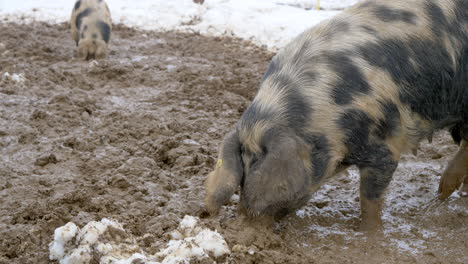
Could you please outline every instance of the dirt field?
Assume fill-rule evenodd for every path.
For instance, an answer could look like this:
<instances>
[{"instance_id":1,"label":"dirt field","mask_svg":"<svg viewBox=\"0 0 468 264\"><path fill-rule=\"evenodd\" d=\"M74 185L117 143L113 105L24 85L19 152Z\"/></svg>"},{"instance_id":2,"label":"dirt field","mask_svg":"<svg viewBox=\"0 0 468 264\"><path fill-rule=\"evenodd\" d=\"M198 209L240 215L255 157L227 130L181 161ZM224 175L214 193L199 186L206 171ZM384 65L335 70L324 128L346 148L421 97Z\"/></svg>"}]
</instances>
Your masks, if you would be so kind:
<instances>
[{"instance_id":1,"label":"dirt field","mask_svg":"<svg viewBox=\"0 0 468 264\"><path fill-rule=\"evenodd\" d=\"M215 217L208 217L201 207L204 195L203 180L214 165L220 140L238 119L254 95L261 77L272 55L267 51L236 39L206 37L195 34L144 32L118 26L113 30L110 58L96 63L79 61L73 58L75 47L66 24L52 25L41 23L21 25L0 21L0 263L48 263L48 247L55 229L71 220L81 227L88 222L106 217L118 220L135 236L147 253L155 254L169 240L168 235L186 214L199 216L207 227L218 230L226 239L232 251L231 255L216 261L232 263L468 263L468 198L455 194L444 204L428 211L424 209L436 195L437 184L446 162L457 151L447 134L438 134L431 145L424 141L417 157L404 156L388 192L384 213L385 235L371 240L357 230L359 218L358 175L355 169L324 186L303 209L271 226L246 222L236 216L236 198ZM5 72L22 74L13 78L5 76Z\"/></svg>"}]
</instances>

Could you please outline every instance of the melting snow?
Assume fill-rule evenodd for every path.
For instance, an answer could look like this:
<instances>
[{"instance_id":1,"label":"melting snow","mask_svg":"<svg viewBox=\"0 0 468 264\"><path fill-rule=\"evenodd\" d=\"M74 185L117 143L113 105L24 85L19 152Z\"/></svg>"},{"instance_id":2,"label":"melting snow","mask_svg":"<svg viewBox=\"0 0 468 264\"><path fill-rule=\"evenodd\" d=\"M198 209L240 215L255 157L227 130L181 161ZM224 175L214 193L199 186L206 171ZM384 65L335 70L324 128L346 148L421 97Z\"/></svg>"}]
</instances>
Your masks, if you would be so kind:
<instances>
[{"instance_id":1,"label":"melting snow","mask_svg":"<svg viewBox=\"0 0 468 264\"><path fill-rule=\"evenodd\" d=\"M19 74L15 73L11 74L9 72L5 72L2 76L1 80L10 80L16 83L22 84L23 83L27 80L26 79L23 74Z\"/></svg>"},{"instance_id":2,"label":"melting snow","mask_svg":"<svg viewBox=\"0 0 468 264\"><path fill-rule=\"evenodd\" d=\"M114 23L121 23L143 29L156 30L175 30L191 32L195 31L206 35L225 36L235 36L250 40L261 45L266 45L271 48L280 48L304 30L316 24L337 14L341 10L359 1L357 0L320 0L320 10L316 9L317 0L215 0L206 1L203 5L194 4L192 0L142 0L136 1L114 0L107 0ZM24 0L22 1L8 1L7 5L0 4L0 18L6 18L13 21L28 22L36 20L57 23L68 21L74 4L59 0Z\"/></svg>"},{"instance_id":3,"label":"melting snow","mask_svg":"<svg viewBox=\"0 0 468 264\"><path fill-rule=\"evenodd\" d=\"M121 224L113 220L104 218L100 221L94 221L90 222L81 229L71 222L68 223L64 226L57 228L54 233L54 240L49 244L50 260L57 260L62 264L68 264L89 263L99 256L99 263L108 264L106 263L129 264L138 261L149 264L171 264L190 263L190 260L208 258L212 256L218 257L230 253L230 251L225 240L218 232L210 230L199 225L199 219L195 217L186 215L180 223L178 228L170 234L172 238L168 243L167 247L154 255L147 255L138 245L135 238L126 232Z\"/></svg>"}]
</instances>

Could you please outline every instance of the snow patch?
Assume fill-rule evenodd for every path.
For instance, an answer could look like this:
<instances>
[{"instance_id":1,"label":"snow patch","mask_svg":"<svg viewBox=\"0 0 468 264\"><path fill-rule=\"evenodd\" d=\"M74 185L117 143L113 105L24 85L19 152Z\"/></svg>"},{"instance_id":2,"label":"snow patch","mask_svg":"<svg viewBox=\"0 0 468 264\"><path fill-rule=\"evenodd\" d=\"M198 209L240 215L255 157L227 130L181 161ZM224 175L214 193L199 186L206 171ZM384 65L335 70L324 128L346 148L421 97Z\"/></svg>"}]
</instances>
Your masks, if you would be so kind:
<instances>
[{"instance_id":1,"label":"snow patch","mask_svg":"<svg viewBox=\"0 0 468 264\"><path fill-rule=\"evenodd\" d=\"M210 254L216 257L231 253L223 237L218 232L203 228L198 225L198 218L186 215L179 225L178 229L171 233L172 240L170 240L166 249L157 254L157 255L166 257L162 263L179 263L184 261L188 261L192 258L207 258Z\"/></svg>"},{"instance_id":2,"label":"snow patch","mask_svg":"<svg viewBox=\"0 0 468 264\"><path fill-rule=\"evenodd\" d=\"M49 248L50 254L50 259L59 259L64 257L65 253L65 246L75 237L79 229L74 223L70 222L64 226L57 228L54 232L54 239Z\"/></svg>"},{"instance_id":3,"label":"snow patch","mask_svg":"<svg viewBox=\"0 0 468 264\"><path fill-rule=\"evenodd\" d=\"M254 1L248 0L213 0L207 1L202 5L196 4L191 0L144 0L136 1L114 0L107 0L114 23L121 23L141 29L154 30L174 30L188 32L199 32L206 35L219 36L236 36L273 49L281 48L300 33L325 19L332 17L343 9L358 2L360 0L320 0L320 10L316 10L318 0L258 0ZM7 5L0 7L0 19L26 23L34 21L42 21L57 23L68 21L74 3L66 4L60 0L25 0L11 2Z\"/></svg>"},{"instance_id":4,"label":"snow patch","mask_svg":"<svg viewBox=\"0 0 468 264\"><path fill-rule=\"evenodd\" d=\"M62 227L56 229L54 233L54 239L49 246L50 260L58 260L60 264L90 263L96 256L100 256L100 263L106 264L115 263L116 260L125 261L133 257L135 253L141 253L135 239L127 234L120 223L103 217L102 221L91 221L81 229L71 222Z\"/></svg>"},{"instance_id":5,"label":"snow patch","mask_svg":"<svg viewBox=\"0 0 468 264\"><path fill-rule=\"evenodd\" d=\"M201 144L196 141L191 139L184 139L182 142L187 145L197 145L197 146Z\"/></svg>"},{"instance_id":6,"label":"snow patch","mask_svg":"<svg viewBox=\"0 0 468 264\"><path fill-rule=\"evenodd\" d=\"M15 73L11 74L9 72L5 72L2 76L2 81L13 81L14 83L23 84L26 80L26 79L23 74L19 74Z\"/></svg>"},{"instance_id":7,"label":"snow patch","mask_svg":"<svg viewBox=\"0 0 468 264\"><path fill-rule=\"evenodd\" d=\"M200 226L198 218L186 215L180 223L178 228L170 234L172 238L168 243L167 247L154 255L146 254L138 245L135 238L130 234L126 232L121 224L116 221L104 218L100 221L94 221L90 222L81 229L71 222L68 223L64 226L57 228L54 232L54 238L49 247L49 258L52 260L58 260L60 264L92 263L98 255L100 264L123 264L140 263L155 264L159 263L168 264L190 263L191 260L210 258L210 256L219 257L231 253L224 238L219 233Z\"/></svg>"}]
</instances>

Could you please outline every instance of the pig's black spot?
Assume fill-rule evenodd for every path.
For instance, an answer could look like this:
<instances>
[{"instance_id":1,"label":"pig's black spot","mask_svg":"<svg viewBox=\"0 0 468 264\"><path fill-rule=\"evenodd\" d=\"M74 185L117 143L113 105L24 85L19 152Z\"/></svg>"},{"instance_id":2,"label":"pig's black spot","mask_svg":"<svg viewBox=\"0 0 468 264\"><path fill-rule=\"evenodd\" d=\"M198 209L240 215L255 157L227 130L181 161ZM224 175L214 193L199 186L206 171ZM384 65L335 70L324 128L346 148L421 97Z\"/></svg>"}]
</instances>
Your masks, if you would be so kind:
<instances>
[{"instance_id":1,"label":"pig's black spot","mask_svg":"<svg viewBox=\"0 0 468 264\"><path fill-rule=\"evenodd\" d=\"M386 138L395 134L399 128L400 120L400 113L398 109L397 105L390 101L381 102L380 107L384 118L378 121L376 125L376 130L375 132L377 137L381 139L386 139Z\"/></svg>"},{"instance_id":2,"label":"pig's black spot","mask_svg":"<svg viewBox=\"0 0 468 264\"><path fill-rule=\"evenodd\" d=\"M83 31L87 31L88 27L88 25L84 25L83 27Z\"/></svg>"},{"instance_id":3,"label":"pig's black spot","mask_svg":"<svg viewBox=\"0 0 468 264\"><path fill-rule=\"evenodd\" d=\"M316 72L312 70L307 70L301 74L300 77L301 80L300 81L301 84L310 86L310 85L316 81L318 76L317 72Z\"/></svg>"},{"instance_id":4,"label":"pig's black spot","mask_svg":"<svg viewBox=\"0 0 468 264\"><path fill-rule=\"evenodd\" d=\"M285 90L283 89L291 90L295 90L299 88L295 80L290 77L289 75L282 73L277 75L276 75L274 79L272 81L273 84L272 84L275 88L277 90Z\"/></svg>"},{"instance_id":5,"label":"pig's black spot","mask_svg":"<svg viewBox=\"0 0 468 264\"><path fill-rule=\"evenodd\" d=\"M97 23L97 26L100 32L103 39L106 43L108 43L110 38L111 30L109 25L103 21L99 20Z\"/></svg>"},{"instance_id":6,"label":"pig's black spot","mask_svg":"<svg viewBox=\"0 0 468 264\"><path fill-rule=\"evenodd\" d=\"M95 33L93 33L92 36L93 39L97 39L97 34Z\"/></svg>"},{"instance_id":7,"label":"pig's black spot","mask_svg":"<svg viewBox=\"0 0 468 264\"><path fill-rule=\"evenodd\" d=\"M344 33L350 30L350 26L349 23L342 21L333 21L331 24L331 29L333 32Z\"/></svg>"},{"instance_id":8,"label":"pig's black spot","mask_svg":"<svg viewBox=\"0 0 468 264\"><path fill-rule=\"evenodd\" d=\"M262 82L263 81L273 74L279 71L280 69L280 67L278 59L275 57L274 57L269 64L267 69L262 78Z\"/></svg>"},{"instance_id":9,"label":"pig's black spot","mask_svg":"<svg viewBox=\"0 0 468 264\"><path fill-rule=\"evenodd\" d=\"M455 17L454 22L457 23L457 22L462 23L466 23L468 19L468 1L464 0L459 0L454 4L457 8L455 10Z\"/></svg>"},{"instance_id":10,"label":"pig's black spot","mask_svg":"<svg viewBox=\"0 0 468 264\"><path fill-rule=\"evenodd\" d=\"M392 178L394 172L397 167L398 163L391 158L391 154L385 146L381 146L381 148L374 148L373 150L369 151L369 155L373 155L379 159L377 163L366 166L358 166L360 170L361 178L361 185L362 191L364 195L367 199L372 200L379 199L389 184Z\"/></svg>"},{"instance_id":11,"label":"pig's black spot","mask_svg":"<svg viewBox=\"0 0 468 264\"><path fill-rule=\"evenodd\" d=\"M371 7L376 6L376 3L371 1L364 1L359 4L357 5L360 5L361 9L363 7Z\"/></svg>"},{"instance_id":12,"label":"pig's black spot","mask_svg":"<svg viewBox=\"0 0 468 264\"><path fill-rule=\"evenodd\" d=\"M382 140L378 140L372 139L371 141L370 133L372 133L372 128L376 127L376 121L372 118L364 111L357 109L351 109L342 114L337 121L337 125L344 131L345 138L344 139L344 143L348 150L347 156L343 161L344 163L357 165L360 166L376 166L380 164L380 160L385 156L389 155L389 151L382 142Z\"/></svg>"},{"instance_id":13,"label":"pig's black spot","mask_svg":"<svg viewBox=\"0 0 468 264\"><path fill-rule=\"evenodd\" d=\"M326 26L326 30L323 30L320 36L324 41L328 41L333 38L333 36L348 32L350 29L350 24L347 22L340 20L336 19L332 19Z\"/></svg>"},{"instance_id":14,"label":"pig's black spot","mask_svg":"<svg viewBox=\"0 0 468 264\"><path fill-rule=\"evenodd\" d=\"M371 43L365 44L357 49L359 53L371 66L376 66L385 70L390 73L394 81L398 81L401 76L405 74L405 72L413 69L409 61L409 51L407 45L403 41L396 39L385 39L375 43Z\"/></svg>"},{"instance_id":15,"label":"pig's black spot","mask_svg":"<svg viewBox=\"0 0 468 264\"><path fill-rule=\"evenodd\" d=\"M340 105L345 105L351 103L354 95L359 94L365 94L370 91L370 87L364 76L361 71L352 61L350 57L343 52L335 52L327 55L327 59L331 69L335 72L338 78L337 82L335 83L331 93L331 95L335 102Z\"/></svg>"},{"instance_id":16,"label":"pig's black spot","mask_svg":"<svg viewBox=\"0 0 468 264\"><path fill-rule=\"evenodd\" d=\"M77 1L74 6L74 10L76 10L80 7L81 3L81 1Z\"/></svg>"},{"instance_id":17,"label":"pig's black spot","mask_svg":"<svg viewBox=\"0 0 468 264\"><path fill-rule=\"evenodd\" d=\"M81 39L84 39L85 37L85 35L82 31L80 38L81 36Z\"/></svg>"},{"instance_id":18,"label":"pig's black spot","mask_svg":"<svg viewBox=\"0 0 468 264\"><path fill-rule=\"evenodd\" d=\"M306 55L309 49L310 51L311 47L311 41L304 41L299 49L295 51L291 62L294 67L298 67L302 64L305 59L307 59Z\"/></svg>"},{"instance_id":19,"label":"pig's black spot","mask_svg":"<svg viewBox=\"0 0 468 264\"><path fill-rule=\"evenodd\" d=\"M465 33L461 31L460 21L468 21L468 12L462 14L457 11L456 20L448 22L441 9L433 3L427 3L425 11L431 20L431 29L438 36L444 32L449 33L452 38L457 39L462 43L462 48L457 53L456 63L459 67L454 67L449 53L439 39L430 39L414 36L409 36L405 39L381 39L376 43L368 43L358 47L359 54L372 66L378 67L388 72L394 81L399 87L399 97L402 102L410 106L411 110L419 114L424 118L434 122L434 128L438 129L453 124L468 107L468 99L464 96L468 79L468 38Z\"/></svg>"},{"instance_id":20,"label":"pig's black spot","mask_svg":"<svg viewBox=\"0 0 468 264\"><path fill-rule=\"evenodd\" d=\"M283 99L285 103L284 109L280 109L278 105L276 111L269 112L261 111L257 104L255 102L250 105L244 113L241 119L241 123L243 127L248 127L252 128L258 121L270 120L274 120L275 115L281 114L286 117L288 126L296 131L301 131L304 126L307 122L310 116L312 109L310 102L307 101L305 97L300 94L299 84L289 76L284 74L277 75L271 80L277 91L285 90L285 95Z\"/></svg>"},{"instance_id":21,"label":"pig's black spot","mask_svg":"<svg viewBox=\"0 0 468 264\"><path fill-rule=\"evenodd\" d=\"M239 126L243 129L249 130L253 128L255 124L261 121L269 120L273 119L274 115L274 113L263 111L261 109L256 102L253 102L245 111L242 115L242 116L239 122Z\"/></svg>"},{"instance_id":22,"label":"pig's black spot","mask_svg":"<svg viewBox=\"0 0 468 264\"><path fill-rule=\"evenodd\" d=\"M287 91L286 98L283 99L286 101L286 114L289 126L293 129L297 131L301 130L309 120L308 120L312 111L312 107L305 97L300 94L300 88L296 88L294 89L290 89Z\"/></svg>"},{"instance_id":23,"label":"pig's black spot","mask_svg":"<svg viewBox=\"0 0 468 264\"><path fill-rule=\"evenodd\" d=\"M370 128L375 122L367 113L361 110L355 109L351 109L342 114L340 118L338 119L337 124L342 130L346 136L345 141L345 145L347 146L351 153L366 153L367 146L369 145L369 138Z\"/></svg>"},{"instance_id":24,"label":"pig's black spot","mask_svg":"<svg viewBox=\"0 0 468 264\"><path fill-rule=\"evenodd\" d=\"M75 24L78 30L79 29L81 28L82 20L83 18L87 16L91 13L92 13L92 9L90 8L86 8L86 9L79 13L76 18Z\"/></svg>"},{"instance_id":25,"label":"pig's black spot","mask_svg":"<svg viewBox=\"0 0 468 264\"><path fill-rule=\"evenodd\" d=\"M415 14L409 11L398 9L396 9L381 5L376 5L372 10L371 12L378 18L385 22L395 22L402 21L406 23L408 23L415 24L416 16Z\"/></svg>"},{"instance_id":26,"label":"pig's black spot","mask_svg":"<svg viewBox=\"0 0 468 264\"><path fill-rule=\"evenodd\" d=\"M292 77L286 74L282 73L277 75L272 79L272 83L274 83L276 90L286 90L284 100L286 104L286 109L277 109L284 111L282 114L285 114L287 118L290 127L296 130L300 130L307 122L311 112L311 107L310 102L307 102L306 98L300 94L300 85L302 85L296 77Z\"/></svg>"},{"instance_id":27,"label":"pig's black spot","mask_svg":"<svg viewBox=\"0 0 468 264\"><path fill-rule=\"evenodd\" d=\"M398 86L400 100L409 106L411 110L419 114L424 118L433 121L435 129L450 126L462 119L467 119L468 113L468 93L466 89L466 83L468 83L468 35L463 30L464 24L468 24L468 3L461 3L466 9L457 7L453 18L445 16L440 8L432 2L428 2L423 10L431 20L431 29L437 37L446 33L455 41L461 43L461 49L457 50L455 65L453 64L452 57L439 39L431 39L418 36L410 36L404 39L379 39L377 43L370 43L364 44L357 48L360 55L372 65L387 71ZM416 18L413 14L395 12L402 20L409 23L414 22ZM380 136L385 137L384 131L381 127ZM399 120L396 115L393 120ZM393 124L386 121L383 124ZM392 113L398 114L397 110Z\"/></svg>"},{"instance_id":28,"label":"pig's black spot","mask_svg":"<svg viewBox=\"0 0 468 264\"><path fill-rule=\"evenodd\" d=\"M329 39L333 37L334 35L338 34L342 34L348 32L350 29L350 25L348 22L337 20L336 19L331 21L330 22L328 25L328 31L326 32L325 39Z\"/></svg>"},{"instance_id":29,"label":"pig's black spot","mask_svg":"<svg viewBox=\"0 0 468 264\"><path fill-rule=\"evenodd\" d=\"M371 26L365 25L360 26L361 29L367 33L372 35L376 35L377 33L377 31L373 28Z\"/></svg>"},{"instance_id":30,"label":"pig's black spot","mask_svg":"<svg viewBox=\"0 0 468 264\"><path fill-rule=\"evenodd\" d=\"M304 137L305 141L310 144L312 148L311 158L311 162L313 171L312 180L313 178L313 183L319 183L324 176L328 166L330 159L330 146L329 142L327 138L324 134L318 133L312 134L306 134Z\"/></svg>"},{"instance_id":31,"label":"pig's black spot","mask_svg":"<svg viewBox=\"0 0 468 264\"><path fill-rule=\"evenodd\" d=\"M451 57L441 43L429 40L411 39L406 44L410 50L410 55L414 62L415 66L408 64L404 65L402 74L398 78L398 82L402 86L399 92L400 100L410 106L412 110L421 115L426 119L432 120L437 124L441 124L452 118L459 118L463 108L463 93L466 93L466 83L463 85L457 85L458 80L468 81L466 63L457 69L460 72L454 72L452 65ZM462 54L468 50L466 47Z\"/></svg>"},{"instance_id":32,"label":"pig's black spot","mask_svg":"<svg viewBox=\"0 0 468 264\"><path fill-rule=\"evenodd\" d=\"M448 22L447 19L442 10L436 3L428 1L425 5L425 10L430 20L431 25L431 29L433 30L435 34L439 35L443 33L443 31L447 29Z\"/></svg>"},{"instance_id":33,"label":"pig's black spot","mask_svg":"<svg viewBox=\"0 0 468 264\"><path fill-rule=\"evenodd\" d=\"M343 130L345 134L344 143L348 150L346 157L342 161L344 164L357 165L365 175L361 175L362 185L365 196L369 199L376 199L380 197L391 180L393 173L398 163L392 159L392 155L388 148L382 141L376 140L370 140L369 134L371 133L371 128L375 126L375 122L368 114L361 110L353 109L342 114L337 123Z\"/></svg>"}]
</instances>

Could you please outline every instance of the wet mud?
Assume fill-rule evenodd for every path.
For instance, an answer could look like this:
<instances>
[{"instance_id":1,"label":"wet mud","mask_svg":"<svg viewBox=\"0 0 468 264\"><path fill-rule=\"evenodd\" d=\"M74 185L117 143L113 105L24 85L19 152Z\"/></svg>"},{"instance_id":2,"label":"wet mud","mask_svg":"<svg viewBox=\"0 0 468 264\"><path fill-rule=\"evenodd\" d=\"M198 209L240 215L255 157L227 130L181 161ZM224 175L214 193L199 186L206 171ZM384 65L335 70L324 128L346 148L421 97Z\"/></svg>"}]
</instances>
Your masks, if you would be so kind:
<instances>
[{"instance_id":1,"label":"wet mud","mask_svg":"<svg viewBox=\"0 0 468 264\"><path fill-rule=\"evenodd\" d=\"M438 134L431 145L424 141L417 157L409 155L404 157L389 188L384 213L385 234L377 237L369 237L357 231L359 220L358 175L354 168L323 186L302 210L273 224L236 217L236 196L223 208L218 216L210 216L203 211L204 178L214 165L220 140L233 126L254 96L262 75L273 54L242 40L171 32L139 31L119 25L113 28L109 58L97 62L81 61L75 58L75 47L66 24L53 25L42 23L23 25L2 21L0 28L0 263L48 263L48 245L52 239L54 229L71 221L82 227L90 221L105 217L118 220L137 240L140 247L150 254L158 252L170 238L169 234L186 214L200 217L203 224L222 233L233 253L216 261L225 263L467 263L468 219L467 198L454 193L444 204L426 209L435 197L439 179L445 166L457 148L446 133Z\"/></svg>"}]
</instances>

